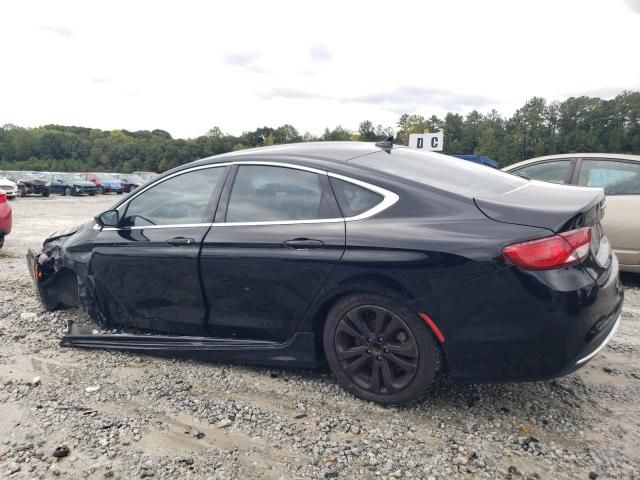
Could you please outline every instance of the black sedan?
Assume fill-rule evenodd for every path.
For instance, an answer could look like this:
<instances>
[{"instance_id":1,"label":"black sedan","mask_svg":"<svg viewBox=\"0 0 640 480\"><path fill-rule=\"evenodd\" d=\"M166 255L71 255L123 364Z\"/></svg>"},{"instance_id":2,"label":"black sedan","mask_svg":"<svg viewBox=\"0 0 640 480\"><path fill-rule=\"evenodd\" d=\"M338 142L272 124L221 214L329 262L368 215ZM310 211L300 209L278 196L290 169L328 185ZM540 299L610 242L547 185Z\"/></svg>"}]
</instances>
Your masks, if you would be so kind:
<instances>
[{"instance_id":1,"label":"black sedan","mask_svg":"<svg viewBox=\"0 0 640 480\"><path fill-rule=\"evenodd\" d=\"M27 257L42 302L47 310L78 305L105 327L121 326L130 333L94 334L72 327L63 340L64 345L191 355L206 359L311 367L327 362L343 388L363 398L386 404L407 404L425 395L445 375L453 381L471 382L535 380L561 376L582 366L609 342L619 323L624 294L618 279L618 264L600 224L605 200L601 189L567 187L532 181L451 157L380 143L327 143L278 146L221 155L184 165L157 177L84 225L50 236L39 253Z\"/></svg>"}]
</instances>

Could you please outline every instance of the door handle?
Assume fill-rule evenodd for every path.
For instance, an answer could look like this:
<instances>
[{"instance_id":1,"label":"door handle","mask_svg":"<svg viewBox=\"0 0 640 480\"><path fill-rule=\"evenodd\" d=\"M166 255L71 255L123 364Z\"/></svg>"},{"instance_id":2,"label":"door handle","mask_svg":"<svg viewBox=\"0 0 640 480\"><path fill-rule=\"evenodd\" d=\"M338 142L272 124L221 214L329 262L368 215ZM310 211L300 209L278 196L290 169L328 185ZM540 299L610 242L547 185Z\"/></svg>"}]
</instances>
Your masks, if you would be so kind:
<instances>
[{"instance_id":1,"label":"door handle","mask_svg":"<svg viewBox=\"0 0 640 480\"><path fill-rule=\"evenodd\" d=\"M283 242L283 245L289 248L296 249L304 250L309 249L316 249L321 248L325 245L322 241L313 239L303 238L297 238Z\"/></svg>"},{"instance_id":2,"label":"door handle","mask_svg":"<svg viewBox=\"0 0 640 480\"><path fill-rule=\"evenodd\" d=\"M169 244L175 246L192 245L196 243L194 238L190 238L180 237L176 237L165 241Z\"/></svg>"}]
</instances>

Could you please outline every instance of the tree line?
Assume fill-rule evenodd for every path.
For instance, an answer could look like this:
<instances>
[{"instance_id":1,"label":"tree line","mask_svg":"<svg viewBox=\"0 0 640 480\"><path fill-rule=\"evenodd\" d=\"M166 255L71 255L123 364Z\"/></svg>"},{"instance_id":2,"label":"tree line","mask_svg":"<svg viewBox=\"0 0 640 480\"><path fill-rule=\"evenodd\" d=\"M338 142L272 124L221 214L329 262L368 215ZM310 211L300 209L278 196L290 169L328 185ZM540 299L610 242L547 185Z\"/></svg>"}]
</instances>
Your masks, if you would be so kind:
<instances>
[{"instance_id":1,"label":"tree line","mask_svg":"<svg viewBox=\"0 0 640 480\"><path fill-rule=\"evenodd\" d=\"M113 131L70 126L50 125L34 128L26 128L10 125L0 126L0 170L89 171L93 170L126 172L145 170L161 172L196 159L240 149L295 142L352 140L359 141L377 141L395 134L395 143L408 144L409 134L443 130L444 134L444 153L486 155L498 161L502 167L531 157L557 153L580 152L640 153L640 92L625 91L611 99L584 96L549 102L539 97L533 97L508 118L493 110L485 114L475 110L465 115L449 112L442 118L435 115L428 118L415 114L402 114L395 126L384 126L365 120L353 131L338 125L332 129L327 128L321 136L300 132L289 123L276 128L264 127L235 136L215 127L197 138L179 139L162 130L138 131L117 130Z\"/></svg>"}]
</instances>

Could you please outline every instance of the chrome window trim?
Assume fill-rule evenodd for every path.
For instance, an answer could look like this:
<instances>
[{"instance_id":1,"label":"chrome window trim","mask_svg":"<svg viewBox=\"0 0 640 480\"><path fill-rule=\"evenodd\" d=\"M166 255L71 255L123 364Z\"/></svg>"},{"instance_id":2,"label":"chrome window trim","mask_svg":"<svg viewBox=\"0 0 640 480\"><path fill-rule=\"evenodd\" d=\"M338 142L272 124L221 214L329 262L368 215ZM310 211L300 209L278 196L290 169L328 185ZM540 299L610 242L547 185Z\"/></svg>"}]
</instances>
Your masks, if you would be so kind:
<instances>
[{"instance_id":1,"label":"chrome window trim","mask_svg":"<svg viewBox=\"0 0 640 480\"><path fill-rule=\"evenodd\" d=\"M399 200L399 196L395 193L380 187L355 179L338 174L327 172L328 176L348 182L372 191L382 196L383 200L372 208L358 215L350 217L346 217L344 221L355 221L368 218L389 208Z\"/></svg>"},{"instance_id":2,"label":"chrome window trim","mask_svg":"<svg viewBox=\"0 0 640 480\"><path fill-rule=\"evenodd\" d=\"M362 220L375 215L389 208L399 200L399 196L393 192L378 186L346 176L310 167L286 163L270 161L234 161L221 163L202 165L179 171L164 178L159 181L138 189L133 196L125 200L114 209L119 209L147 190L165 181L185 173L209 168L224 167L234 165L248 165L269 166L295 169L331 177L345 181L369 190L382 196L383 200L370 209L356 216L341 218L314 219L302 220L274 221L244 222L219 222L188 224L136 226L122 228L116 227L101 227L103 231L137 230L146 229L207 227L260 226L281 225L312 224L346 222Z\"/></svg>"}]
</instances>

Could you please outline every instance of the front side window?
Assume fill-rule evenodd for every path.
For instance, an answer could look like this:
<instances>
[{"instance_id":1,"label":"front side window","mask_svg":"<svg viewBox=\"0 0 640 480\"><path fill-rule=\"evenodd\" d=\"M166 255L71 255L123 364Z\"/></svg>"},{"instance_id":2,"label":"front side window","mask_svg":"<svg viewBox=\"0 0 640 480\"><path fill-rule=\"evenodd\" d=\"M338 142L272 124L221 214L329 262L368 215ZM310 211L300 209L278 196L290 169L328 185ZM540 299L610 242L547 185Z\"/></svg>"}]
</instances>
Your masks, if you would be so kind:
<instances>
[{"instance_id":1,"label":"front side window","mask_svg":"<svg viewBox=\"0 0 640 480\"><path fill-rule=\"evenodd\" d=\"M254 165L239 166L230 197L226 217L226 222L267 222L309 220L331 218L331 210L328 204L328 200L324 194L320 176L316 173L284 167Z\"/></svg>"},{"instance_id":2,"label":"front side window","mask_svg":"<svg viewBox=\"0 0 640 480\"><path fill-rule=\"evenodd\" d=\"M211 197L219 182L223 181L224 166L197 170L178 175L155 185L134 198L129 202L123 220L123 226L177 225L206 223L211 222L212 218L206 218L207 210Z\"/></svg>"},{"instance_id":3,"label":"front side window","mask_svg":"<svg viewBox=\"0 0 640 480\"><path fill-rule=\"evenodd\" d=\"M563 184L569 183L572 164L570 160L562 160L560 161L553 161L530 165L511 171L514 175L522 176L530 179L543 181L552 183Z\"/></svg>"},{"instance_id":4,"label":"front side window","mask_svg":"<svg viewBox=\"0 0 640 480\"><path fill-rule=\"evenodd\" d=\"M619 161L611 160L590 159L583 160L578 183L583 186L600 187L604 189L606 195L617 195L640 194L640 163Z\"/></svg>"}]
</instances>

